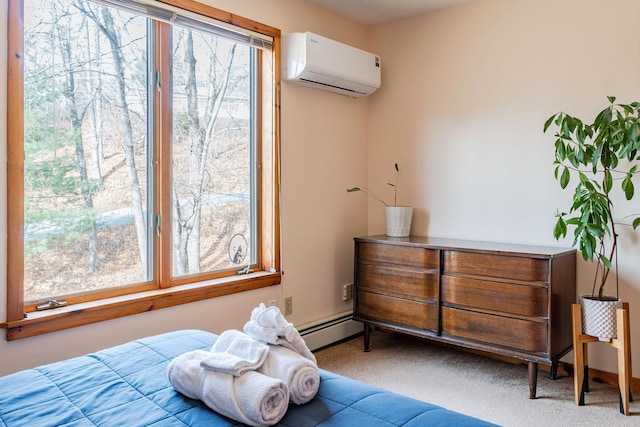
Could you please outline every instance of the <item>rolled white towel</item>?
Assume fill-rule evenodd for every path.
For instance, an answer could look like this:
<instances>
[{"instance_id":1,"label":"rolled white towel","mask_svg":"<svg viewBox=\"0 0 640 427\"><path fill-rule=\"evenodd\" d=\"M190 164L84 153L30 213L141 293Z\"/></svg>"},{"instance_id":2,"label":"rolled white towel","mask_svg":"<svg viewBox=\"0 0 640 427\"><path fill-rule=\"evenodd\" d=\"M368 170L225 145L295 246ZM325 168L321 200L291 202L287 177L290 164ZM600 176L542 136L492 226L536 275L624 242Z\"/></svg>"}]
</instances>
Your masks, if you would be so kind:
<instances>
[{"instance_id":1,"label":"rolled white towel","mask_svg":"<svg viewBox=\"0 0 640 427\"><path fill-rule=\"evenodd\" d=\"M237 330L228 330L221 333L212 347L210 356L201 360L201 365L207 369L219 371L238 376L250 370L256 370L263 364L268 352L268 346Z\"/></svg>"},{"instance_id":2,"label":"rolled white towel","mask_svg":"<svg viewBox=\"0 0 640 427\"><path fill-rule=\"evenodd\" d=\"M308 402L316 395L320 382L319 372L316 364L292 350L281 346L268 345L269 349L266 359L262 365L258 370L262 374L282 380L289 386L290 402L300 405Z\"/></svg>"},{"instance_id":3,"label":"rolled white towel","mask_svg":"<svg viewBox=\"0 0 640 427\"><path fill-rule=\"evenodd\" d=\"M167 365L167 375L172 386L179 392L190 398L201 400L210 408L219 413L235 420L251 426L270 426L279 422L285 414L289 404L289 391L287 385L281 380L253 371L248 371L239 376L235 376L221 372L207 369L201 365L202 360L208 358L211 353L203 350L196 350L182 354L174 359Z\"/></svg>"},{"instance_id":4,"label":"rolled white towel","mask_svg":"<svg viewBox=\"0 0 640 427\"><path fill-rule=\"evenodd\" d=\"M294 351L313 362L317 366L317 360L293 325L287 321L280 311L276 306L267 307L262 303L253 310L249 321L245 324L243 329L246 334L260 341L270 344L283 346Z\"/></svg>"}]
</instances>

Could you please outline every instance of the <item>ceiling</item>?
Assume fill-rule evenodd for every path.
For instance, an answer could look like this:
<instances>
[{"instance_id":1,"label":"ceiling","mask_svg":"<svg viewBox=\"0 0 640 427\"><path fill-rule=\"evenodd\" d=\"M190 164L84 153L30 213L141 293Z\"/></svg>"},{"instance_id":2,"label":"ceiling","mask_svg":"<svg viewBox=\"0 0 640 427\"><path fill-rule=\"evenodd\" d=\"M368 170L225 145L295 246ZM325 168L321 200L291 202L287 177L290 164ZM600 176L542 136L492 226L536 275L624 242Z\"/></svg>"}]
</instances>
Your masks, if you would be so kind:
<instances>
[{"instance_id":1,"label":"ceiling","mask_svg":"<svg viewBox=\"0 0 640 427\"><path fill-rule=\"evenodd\" d=\"M372 25L403 18L446 7L469 1L471 0L308 0L325 7L364 25Z\"/></svg>"}]
</instances>

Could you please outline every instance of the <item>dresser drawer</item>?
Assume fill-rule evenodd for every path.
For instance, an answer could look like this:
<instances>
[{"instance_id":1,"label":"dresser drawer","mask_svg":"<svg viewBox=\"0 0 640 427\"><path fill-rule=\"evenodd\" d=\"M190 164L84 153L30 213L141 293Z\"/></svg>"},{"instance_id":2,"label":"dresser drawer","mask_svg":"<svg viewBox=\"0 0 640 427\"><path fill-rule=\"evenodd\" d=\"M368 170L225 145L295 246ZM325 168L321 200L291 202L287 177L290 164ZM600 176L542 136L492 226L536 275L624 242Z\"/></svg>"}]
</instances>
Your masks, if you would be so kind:
<instances>
[{"instance_id":1,"label":"dresser drawer","mask_svg":"<svg viewBox=\"0 0 640 427\"><path fill-rule=\"evenodd\" d=\"M439 265L439 259L437 250L416 247L369 243L365 242L359 244L358 249L358 256L360 261L365 261L403 265L407 265L424 268L437 269Z\"/></svg>"},{"instance_id":2,"label":"dresser drawer","mask_svg":"<svg viewBox=\"0 0 640 427\"><path fill-rule=\"evenodd\" d=\"M541 353L547 352L547 324L533 321L529 321L451 308L442 307L442 333L461 338L483 343L505 347L526 352Z\"/></svg>"},{"instance_id":3,"label":"dresser drawer","mask_svg":"<svg viewBox=\"0 0 640 427\"><path fill-rule=\"evenodd\" d=\"M426 330L436 331L438 325L437 314L437 306L432 304L423 303L366 292L358 292L357 296L355 317L361 320L370 320L386 322Z\"/></svg>"},{"instance_id":4,"label":"dresser drawer","mask_svg":"<svg viewBox=\"0 0 640 427\"><path fill-rule=\"evenodd\" d=\"M547 282L549 279L549 260L526 257L509 256L497 254L479 253L457 251L445 251L444 256L444 274L451 273L477 275L494 277L525 281L532 281Z\"/></svg>"},{"instance_id":5,"label":"dresser drawer","mask_svg":"<svg viewBox=\"0 0 640 427\"><path fill-rule=\"evenodd\" d=\"M444 275L442 279L442 298L443 304L454 304L472 308L484 309L525 316L538 317L548 317L547 287L532 286L526 285L448 276Z\"/></svg>"},{"instance_id":6,"label":"dresser drawer","mask_svg":"<svg viewBox=\"0 0 640 427\"><path fill-rule=\"evenodd\" d=\"M433 272L390 267L377 265L363 264L358 264L357 285L360 290L413 299L433 299L437 298L438 275Z\"/></svg>"}]
</instances>

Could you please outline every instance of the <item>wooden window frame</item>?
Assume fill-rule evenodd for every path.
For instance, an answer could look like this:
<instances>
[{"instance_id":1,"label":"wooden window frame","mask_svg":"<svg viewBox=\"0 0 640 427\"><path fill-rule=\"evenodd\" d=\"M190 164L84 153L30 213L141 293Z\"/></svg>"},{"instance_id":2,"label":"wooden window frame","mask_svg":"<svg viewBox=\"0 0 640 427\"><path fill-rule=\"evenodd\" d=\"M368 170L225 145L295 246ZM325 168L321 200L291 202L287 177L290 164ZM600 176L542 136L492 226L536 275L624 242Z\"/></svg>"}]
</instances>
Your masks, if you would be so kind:
<instances>
[{"instance_id":1,"label":"wooden window frame","mask_svg":"<svg viewBox=\"0 0 640 427\"><path fill-rule=\"evenodd\" d=\"M17 184L24 182L24 140L23 47L24 41L23 0L8 0L7 116L7 319L0 327L7 329L6 340L14 340L130 315L279 284L281 280L279 204L280 150L280 30L191 0L159 0L160 2L272 37L272 51L262 51L258 56L259 65L267 55L273 71L258 66L262 72L258 89L261 99L256 117L261 124L259 170L259 209L258 262L253 273L242 275L218 273L202 277L172 279L169 255L156 260L155 282L67 298L68 306L44 311L35 311L34 305L24 305L24 236L23 232L24 210L24 186ZM158 146L158 161L163 177L156 177L158 201L158 210L163 217L170 218L169 202L170 190L166 184L169 175L171 135L166 129L157 129L163 137L155 142ZM156 123L168 123L168 108L156 108ZM158 246L170 246L171 232L165 232L156 237ZM156 43L160 49L170 43L166 32L161 31ZM162 91L158 104L170 105L170 91ZM170 72L161 72L164 87L170 87ZM156 63L158 70L168 70L169 64Z\"/></svg>"}]
</instances>

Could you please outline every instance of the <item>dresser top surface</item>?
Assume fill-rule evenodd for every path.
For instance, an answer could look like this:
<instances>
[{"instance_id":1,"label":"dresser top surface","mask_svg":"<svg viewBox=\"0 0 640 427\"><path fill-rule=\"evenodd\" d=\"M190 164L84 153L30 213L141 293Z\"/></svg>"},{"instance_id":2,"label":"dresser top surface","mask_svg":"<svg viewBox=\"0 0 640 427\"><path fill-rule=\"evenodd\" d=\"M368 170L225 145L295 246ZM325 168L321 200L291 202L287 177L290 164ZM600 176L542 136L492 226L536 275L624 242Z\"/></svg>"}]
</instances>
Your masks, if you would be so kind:
<instances>
[{"instance_id":1,"label":"dresser top surface","mask_svg":"<svg viewBox=\"0 0 640 427\"><path fill-rule=\"evenodd\" d=\"M560 255L574 254L577 250L570 248L552 247L517 244L466 240L423 236L411 236L402 238L394 237L389 237L385 235L375 235L371 236L356 237L355 242L367 242L387 244L403 246L412 246L448 250L465 250L477 252L489 251L503 253L526 255L561 256Z\"/></svg>"}]
</instances>

